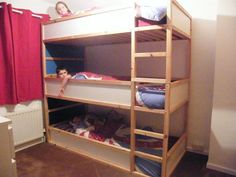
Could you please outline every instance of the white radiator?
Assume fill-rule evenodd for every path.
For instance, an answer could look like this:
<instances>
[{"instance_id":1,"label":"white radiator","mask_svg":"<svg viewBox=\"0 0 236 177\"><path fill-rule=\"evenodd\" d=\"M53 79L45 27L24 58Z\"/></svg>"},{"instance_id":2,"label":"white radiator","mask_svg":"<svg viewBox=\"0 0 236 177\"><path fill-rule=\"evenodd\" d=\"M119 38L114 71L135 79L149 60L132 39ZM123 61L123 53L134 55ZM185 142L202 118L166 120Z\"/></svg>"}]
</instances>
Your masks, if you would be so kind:
<instances>
[{"instance_id":1,"label":"white radiator","mask_svg":"<svg viewBox=\"0 0 236 177\"><path fill-rule=\"evenodd\" d=\"M5 117L11 119L12 121L13 133L14 141L14 145L16 146L21 145L28 142L33 141L41 138L42 142L44 137L43 128L43 120L42 109L29 109L31 110L18 111L9 113L6 113Z\"/></svg>"}]
</instances>

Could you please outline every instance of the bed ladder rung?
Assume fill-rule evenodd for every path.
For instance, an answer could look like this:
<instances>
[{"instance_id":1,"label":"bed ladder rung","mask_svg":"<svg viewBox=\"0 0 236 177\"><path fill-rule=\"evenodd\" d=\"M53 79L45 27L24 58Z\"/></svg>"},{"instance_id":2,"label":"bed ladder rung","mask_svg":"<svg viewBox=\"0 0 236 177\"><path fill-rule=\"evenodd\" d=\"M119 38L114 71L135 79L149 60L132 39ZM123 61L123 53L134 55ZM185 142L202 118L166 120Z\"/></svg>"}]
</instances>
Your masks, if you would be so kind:
<instances>
[{"instance_id":1,"label":"bed ladder rung","mask_svg":"<svg viewBox=\"0 0 236 177\"><path fill-rule=\"evenodd\" d=\"M136 157L137 156L143 158L144 158L155 161L161 163L162 163L162 157L150 154L139 151L135 151L134 153Z\"/></svg>"},{"instance_id":2,"label":"bed ladder rung","mask_svg":"<svg viewBox=\"0 0 236 177\"><path fill-rule=\"evenodd\" d=\"M150 57L148 58L161 57L166 57L166 52L147 52L143 53L135 53L135 57L138 58L145 58Z\"/></svg>"},{"instance_id":3,"label":"bed ladder rung","mask_svg":"<svg viewBox=\"0 0 236 177\"><path fill-rule=\"evenodd\" d=\"M150 83L165 84L166 83L166 79L162 79L152 78L139 78L135 77L137 78L132 78L132 81L136 82L145 83Z\"/></svg>"},{"instance_id":4,"label":"bed ladder rung","mask_svg":"<svg viewBox=\"0 0 236 177\"><path fill-rule=\"evenodd\" d=\"M135 129L134 132L135 134L142 135L146 136L160 139L164 139L165 135L160 133L153 132L139 129Z\"/></svg>"},{"instance_id":5,"label":"bed ladder rung","mask_svg":"<svg viewBox=\"0 0 236 177\"><path fill-rule=\"evenodd\" d=\"M161 114L165 114L166 111L163 109L153 109L145 107L137 106L135 106L134 109L136 111L145 112L154 113Z\"/></svg>"},{"instance_id":6,"label":"bed ladder rung","mask_svg":"<svg viewBox=\"0 0 236 177\"><path fill-rule=\"evenodd\" d=\"M159 25L152 25L148 26L144 26L138 27L135 28L135 32L139 32L142 31L140 32L144 31L159 30L165 30L166 28L166 26L165 25L159 26L161 25L157 26Z\"/></svg>"}]
</instances>

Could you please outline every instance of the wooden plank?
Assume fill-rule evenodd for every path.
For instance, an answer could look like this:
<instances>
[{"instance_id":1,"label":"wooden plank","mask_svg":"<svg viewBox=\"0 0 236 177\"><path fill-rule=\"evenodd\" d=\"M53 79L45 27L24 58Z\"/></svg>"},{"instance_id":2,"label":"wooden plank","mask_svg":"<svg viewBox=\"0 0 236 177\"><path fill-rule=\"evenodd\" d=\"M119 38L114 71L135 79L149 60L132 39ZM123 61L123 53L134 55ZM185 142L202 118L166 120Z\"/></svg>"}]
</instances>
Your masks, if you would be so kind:
<instances>
[{"instance_id":1,"label":"wooden plank","mask_svg":"<svg viewBox=\"0 0 236 177\"><path fill-rule=\"evenodd\" d=\"M175 106L171 106L170 113L173 113L174 112L180 108L187 103L188 103L189 100L187 99L185 99L183 100L176 105Z\"/></svg>"},{"instance_id":2,"label":"wooden plank","mask_svg":"<svg viewBox=\"0 0 236 177\"><path fill-rule=\"evenodd\" d=\"M69 41L82 39L87 38L95 37L100 36L100 37L103 36L107 36L111 37L113 35L121 34L126 33L130 33L131 31L131 29L127 30L121 30L113 31L115 30L111 31L105 31L97 33L86 34L80 35L74 35L67 37L62 37L50 39L46 39L42 41L45 43L51 43L58 42Z\"/></svg>"},{"instance_id":3,"label":"wooden plank","mask_svg":"<svg viewBox=\"0 0 236 177\"><path fill-rule=\"evenodd\" d=\"M66 109L74 107L81 105L81 103L77 103L77 104L68 105L59 107L58 108L50 109L49 108L48 113L54 112Z\"/></svg>"},{"instance_id":4,"label":"wooden plank","mask_svg":"<svg viewBox=\"0 0 236 177\"><path fill-rule=\"evenodd\" d=\"M132 78L133 83L134 82L145 83L152 83L161 84L165 84L166 83L166 79L162 79L152 78Z\"/></svg>"},{"instance_id":5,"label":"wooden plank","mask_svg":"<svg viewBox=\"0 0 236 177\"><path fill-rule=\"evenodd\" d=\"M166 79L167 83L170 83L172 79L172 59L173 61L172 54L172 29L167 29L166 34L167 32L166 45L166 54L167 52L166 57Z\"/></svg>"},{"instance_id":6,"label":"wooden plank","mask_svg":"<svg viewBox=\"0 0 236 177\"><path fill-rule=\"evenodd\" d=\"M135 27L134 31L135 29L135 32L145 31L156 30L164 30L165 28L165 27L157 25L151 25L149 26Z\"/></svg>"},{"instance_id":7,"label":"wooden plank","mask_svg":"<svg viewBox=\"0 0 236 177\"><path fill-rule=\"evenodd\" d=\"M165 57L166 56L166 52L147 52L143 53L135 53L135 57L137 58L152 57L152 58L155 57Z\"/></svg>"},{"instance_id":8,"label":"wooden plank","mask_svg":"<svg viewBox=\"0 0 236 177\"><path fill-rule=\"evenodd\" d=\"M71 148L63 144L62 144L55 142L51 141L48 143L54 144L58 147L64 149L65 149L74 153L76 153L86 158L88 158L94 160L94 161L99 163L103 165L105 165L109 167L114 167L124 172L129 173L129 170L127 169L112 163L108 163L107 161L100 159L97 158L92 156L89 154L82 152L78 149L74 150L76 149L71 149Z\"/></svg>"},{"instance_id":9,"label":"wooden plank","mask_svg":"<svg viewBox=\"0 0 236 177\"><path fill-rule=\"evenodd\" d=\"M136 106L134 107L135 111L146 112L160 114L165 114L165 110L159 109L151 109L146 107Z\"/></svg>"},{"instance_id":10,"label":"wooden plank","mask_svg":"<svg viewBox=\"0 0 236 177\"><path fill-rule=\"evenodd\" d=\"M82 58L66 58L52 57L46 57L46 60L50 60L63 61L84 61L84 59Z\"/></svg>"},{"instance_id":11,"label":"wooden plank","mask_svg":"<svg viewBox=\"0 0 236 177\"><path fill-rule=\"evenodd\" d=\"M173 34L177 36L181 39L190 39L191 37L191 35L189 35L185 32L181 31L180 29L173 25L172 27L173 29Z\"/></svg>"},{"instance_id":12,"label":"wooden plank","mask_svg":"<svg viewBox=\"0 0 236 177\"><path fill-rule=\"evenodd\" d=\"M136 134L142 135L155 138L162 139L164 138L164 134L153 132L143 130L139 129L135 129L134 132Z\"/></svg>"},{"instance_id":13,"label":"wooden plank","mask_svg":"<svg viewBox=\"0 0 236 177\"><path fill-rule=\"evenodd\" d=\"M130 86L131 84L131 82L130 81L116 80L91 80L93 79L89 80L90 79L86 80L81 80L73 79L69 79L69 82L74 83L79 83L77 84L82 83L93 84L108 85L119 85ZM45 77L45 80L62 80L60 81L64 80L60 78L51 77L51 74L49 77ZM53 74L52 76L54 76Z\"/></svg>"},{"instance_id":14,"label":"wooden plank","mask_svg":"<svg viewBox=\"0 0 236 177\"><path fill-rule=\"evenodd\" d=\"M186 139L184 138L180 140L178 144L175 148L175 149L168 158L167 165L167 170L166 177L170 177L176 167L181 159L184 155L186 151L186 147L185 149L186 143Z\"/></svg>"},{"instance_id":15,"label":"wooden plank","mask_svg":"<svg viewBox=\"0 0 236 177\"><path fill-rule=\"evenodd\" d=\"M131 144L130 148L131 152L130 153L130 168L131 172L135 171L135 146L136 148L135 133L134 133L136 126L136 113L134 109L135 101L135 93L136 87L134 82L132 82L131 91L131 118L130 122L131 120L130 131L131 135L130 136L130 143L131 141L130 146Z\"/></svg>"},{"instance_id":16,"label":"wooden plank","mask_svg":"<svg viewBox=\"0 0 236 177\"><path fill-rule=\"evenodd\" d=\"M165 69L166 77L166 83L171 83L172 77L172 0L168 0L167 3L167 19L166 38L166 54L167 52L166 59L166 65ZM162 154L163 160L162 168L161 177L166 177L167 163L168 142L169 131L170 117L170 86L171 85L167 84L165 86L165 112L164 119L163 132L166 137L167 135L167 137L163 139L163 150Z\"/></svg>"},{"instance_id":17,"label":"wooden plank","mask_svg":"<svg viewBox=\"0 0 236 177\"><path fill-rule=\"evenodd\" d=\"M189 81L188 77L187 79L183 79L171 82L171 89L178 86L189 82Z\"/></svg>"},{"instance_id":18,"label":"wooden plank","mask_svg":"<svg viewBox=\"0 0 236 177\"><path fill-rule=\"evenodd\" d=\"M104 102L92 100L81 99L69 97L62 96L64 97L58 96L57 96L46 94L47 97L52 98L64 100L72 101L88 104L103 106L115 108L122 109L128 109L128 110L130 109L130 105L121 104L117 104Z\"/></svg>"},{"instance_id":19,"label":"wooden plank","mask_svg":"<svg viewBox=\"0 0 236 177\"><path fill-rule=\"evenodd\" d=\"M86 138L87 137L80 136L77 134L65 131L66 130L62 130L51 126L49 128L50 131L54 131L59 133L62 134L68 135L77 139L89 142L90 143L102 145L105 148L107 148L118 151L123 152L129 153L130 151L129 149L117 146L104 143L100 141Z\"/></svg>"},{"instance_id":20,"label":"wooden plank","mask_svg":"<svg viewBox=\"0 0 236 177\"><path fill-rule=\"evenodd\" d=\"M49 120L48 107L48 103L46 95L44 97L43 111L44 109L43 114L44 112L44 121L46 133L46 141L50 141L51 138L49 132Z\"/></svg>"},{"instance_id":21,"label":"wooden plank","mask_svg":"<svg viewBox=\"0 0 236 177\"><path fill-rule=\"evenodd\" d=\"M136 144L135 141L135 137L134 130L136 126L136 113L134 109L135 103L136 84L137 83L131 82L131 104L130 115L131 113L130 122L131 122L130 127L130 151L130 171L133 172L135 171L135 148ZM131 32L131 78L135 78L137 73L136 72L137 67L136 64L135 56L137 45L137 37L135 29L135 27L136 21L134 16L133 21L133 28ZM136 7L133 7L133 11L135 8Z\"/></svg>"},{"instance_id":22,"label":"wooden plank","mask_svg":"<svg viewBox=\"0 0 236 177\"><path fill-rule=\"evenodd\" d=\"M185 140L186 140L186 138L187 134L185 132L177 141L171 148L168 152L167 154L167 158L169 158L176 150L181 143Z\"/></svg>"},{"instance_id":23,"label":"wooden plank","mask_svg":"<svg viewBox=\"0 0 236 177\"><path fill-rule=\"evenodd\" d=\"M104 8L98 8L91 11L86 12L84 13L80 13L76 14L66 17L54 19L43 23L42 25L47 25L60 22L63 21L71 20L72 19L81 18L87 16L94 15L102 13L106 13L112 11L118 11L118 10L130 8L131 10L134 10L129 7L131 6L118 5L118 7L116 4L116 6Z\"/></svg>"},{"instance_id":24,"label":"wooden plank","mask_svg":"<svg viewBox=\"0 0 236 177\"><path fill-rule=\"evenodd\" d=\"M103 163L105 165L115 167L123 171L128 173L129 172L129 168L125 165L129 165L128 163L123 165L124 164L120 165L118 163L114 163L112 162L116 162L117 159L114 157L117 156L117 153L120 153L122 157L127 156L128 158L129 152L117 150L113 151L115 149L111 148L108 147L104 149L103 146L105 146L97 143L94 143L90 141L87 141L82 139L78 139L78 137L76 136L72 136L69 134L62 133L54 131L52 131L53 135L52 141L48 142L54 144L63 148L77 153L85 157L91 158L96 161ZM95 155L92 154L97 153L93 151L93 150L97 151L93 148L95 146L107 152L109 152L109 158L99 158ZM92 146L90 146L87 148L91 147L91 149L90 150L84 149L82 149L78 146L75 145L81 144L85 144L89 145L91 142ZM112 156L114 151L116 155L110 158L111 154ZM68 141L64 141L65 139L69 139ZM126 159L124 159L124 163L126 163ZM62 135L62 139L61 136L59 139L60 134ZM98 154L100 154L101 155L102 154L98 152ZM118 160L122 160L121 158ZM121 163L121 161L118 162ZM85 147L84 145L83 148Z\"/></svg>"},{"instance_id":25,"label":"wooden plank","mask_svg":"<svg viewBox=\"0 0 236 177\"><path fill-rule=\"evenodd\" d=\"M172 3L172 25L176 27L176 29L179 29L179 32L183 34L187 34L187 36L190 36L190 27L191 23L190 25L191 18L190 18L182 11L181 10L175 3Z\"/></svg>"},{"instance_id":26,"label":"wooden plank","mask_svg":"<svg viewBox=\"0 0 236 177\"><path fill-rule=\"evenodd\" d=\"M176 1L178 0L172 0L172 4L173 3L187 16L188 16L189 19L192 19L192 17L180 4Z\"/></svg>"},{"instance_id":27,"label":"wooden plank","mask_svg":"<svg viewBox=\"0 0 236 177\"><path fill-rule=\"evenodd\" d=\"M148 175L146 175L140 172L136 171L135 171L131 173L133 174L131 175L133 175L137 176L135 175L145 177L151 177Z\"/></svg>"},{"instance_id":28,"label":"wooden plank","mask_svg":"<svg viewBox=\"0 0 236 177\"><path fill-rule=\"evenodd\" d=\"M161 163L162 163L162 157L157 156L153 155L138 151L135 151L135 156L142 157L140 158L145 158L151 160Z\"/></svg>"},{"instance_id":29,"label":"wooden plank","mask_svg":"<svg viewBox=\"0 0 236 177\"><path fill-rule=\"evenodd\" d=\"M170 98L170 110L171 114L173 112L184 105L184 104L188 102L189 98L189 85L187 80L183 80L181 84L181 80L179 84L178 81L172 88L172 84L171 86L170 93L171 91Z\"/></svg>"}]
</instances>

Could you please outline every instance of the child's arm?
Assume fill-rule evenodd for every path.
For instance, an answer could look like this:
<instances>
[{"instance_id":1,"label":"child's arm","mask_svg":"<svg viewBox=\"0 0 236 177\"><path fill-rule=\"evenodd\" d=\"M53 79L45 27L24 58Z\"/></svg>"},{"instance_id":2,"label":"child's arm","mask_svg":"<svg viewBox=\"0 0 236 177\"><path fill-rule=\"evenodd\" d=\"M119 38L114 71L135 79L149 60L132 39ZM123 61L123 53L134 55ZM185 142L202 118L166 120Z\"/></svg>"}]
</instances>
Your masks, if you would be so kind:
<instances>
[{"instance_id":1,"label":"child's arm","mask_svg":"<svg viewBox=\"0 0 236 177\"><path fill-rule=\"evenodd\" d=\"M71 75L69 75L64 78L63 79L62 84L60 89L59 96L63 96L64 94L65 88L68 82L68 81L71 77Z\"/></svg>"}]
</instances>

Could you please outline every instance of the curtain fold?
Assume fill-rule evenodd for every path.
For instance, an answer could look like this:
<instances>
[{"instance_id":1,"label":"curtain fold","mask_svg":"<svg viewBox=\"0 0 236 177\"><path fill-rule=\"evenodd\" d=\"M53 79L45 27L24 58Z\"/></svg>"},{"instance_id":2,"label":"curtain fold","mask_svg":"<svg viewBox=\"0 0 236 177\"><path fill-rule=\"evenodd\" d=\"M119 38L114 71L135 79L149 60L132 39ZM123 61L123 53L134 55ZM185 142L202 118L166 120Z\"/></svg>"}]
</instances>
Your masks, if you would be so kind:
<instances>
[{"instance_id":1,"label":"curtain fold","mask_svg":"<svg viewBox=\"0 0 236 177\"><path fill-rule=\"evenodd\" d=\"M16 104L17 102L16 86L16 82L14 66L14 59L13 46L11 28L11 24L9 15L7 5L6 3L0 3L1 8L0 9L0 105L7 104Z\"/></svg>"},{"instance_id":2,"label":"curtain fold","mask_svg":"<svg viewBox=\"0 0 236 177\"><path fill-rule=\"evenodd\" d=\"M12 101L8 100L8 102L1 101L0 104L12 104L39 99L43 99L43 87L41 59L41 22L50 19L48 15L39 14L42 18L33 17L30 10L17 9L20 13L13 12L12 4L4 5L3 10L8 12L9 20L10 25L5 23L0 27L2 32L2 28L6 28L6 24L7 25L9 36L6 40L11 42L11 50L7 53L14 58L6 57L3 58L4 62L13 61L13 68L10 75L14 75L11 83L5 80L5 87L9 87L14 91L11 93L6 93L6 97L12 96L15 99ZM0 70L5 67L6 66L1 66ZM3 38L5 37L5 34L2 34ZM4 48L10 47L8 45ZM9 77L6 78L9 80ZM0 78L2 78L1 74ZM5 53L5 51L2 52Z\"/></svg>"}]
</instances>

